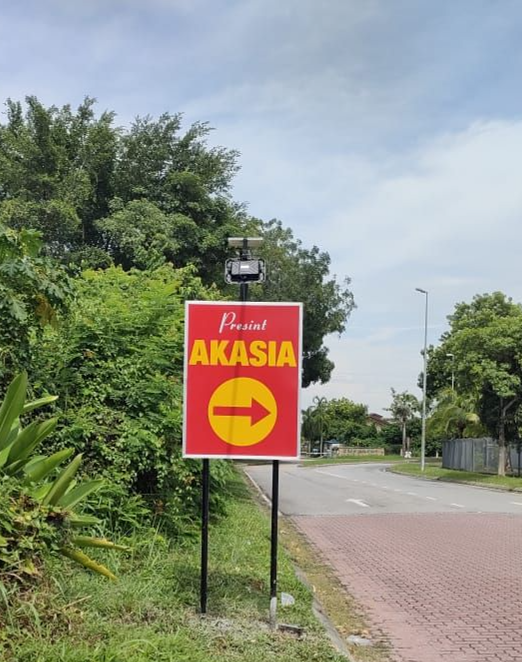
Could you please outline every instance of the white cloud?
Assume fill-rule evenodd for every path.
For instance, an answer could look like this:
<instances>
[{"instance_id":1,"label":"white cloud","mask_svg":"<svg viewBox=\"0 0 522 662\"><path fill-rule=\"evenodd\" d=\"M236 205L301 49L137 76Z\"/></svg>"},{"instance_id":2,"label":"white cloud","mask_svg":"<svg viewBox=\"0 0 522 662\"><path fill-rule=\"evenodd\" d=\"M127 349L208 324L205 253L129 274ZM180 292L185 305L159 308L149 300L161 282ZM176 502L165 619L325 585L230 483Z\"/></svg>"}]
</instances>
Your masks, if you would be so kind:
<instances>
[{"instance_id":1,"label":"white cloud","mask_svg":"<svg viewBox=\"0 0 522 662\"><path fill-rule=\"evenodd\" d=\"M386 270L397 266L415 263L424 264L436 271L438 265L446 267L450 264L459 270L463 262L480 270L490 259L493 246L506 251L505 233L519 235L519 220L522 209L522 188L519 183L522 167L522 121L480 123L465 132L428 142L401 167L403 173L380 181L368 190L366 199L346 210L339 210L327 225L329 237L338 248L349 252L354 270L362 274ZM473 250L467 251L467 246L473 246Z\"/></svg>"},{"instance_id":2,"label":"white cloud","mask_svg":"<svg viewBox=\"0 0 522 662\"><path fill-rule=\"evenodd\" d=\"M386 405L390 387L414 390L421 365L419 354L423 339L424 299L414 292L415 287L422 287L430 292L429 342L436 343L445 327L445 319L458 301L470 299L477 292L501 290L522 302L522 282L518 266L522 234L522 188L519 181L522 168L522 122L493 121L473 124L468 130L428 141L405 160L403 153L396 176L376 177L356 203L323 219L321 226L322 245L333 247L336 270L352 274L356 298L360 303L343 339L330 341L331 355L337 367L332 381L327 387L311 387L309 397L317 393L350 397L357 396L377 411Z\"/></svg>"},{"instance_id":3,"label":"white cloud","mask_svg":"<svg viewBox=\"0 0 522 662\"><path fill-rule=\"evenodd\" d=\"M417 376L422 369L422 359L418 353L411 352L409 348L398 348L392 343L375 343L366 339L354 339L347 336L341 339L333 338L329 339L330 355L336 366L332 379L326 385L311 387L303 392L302 408L312 405L314 396L333 398L343 397L368 405L370 411L386 415L385 408L391 403L390 387L394 386L399 391L408 390L420 398L421 394L416 387Z\"/></svg>"}]
</instances>

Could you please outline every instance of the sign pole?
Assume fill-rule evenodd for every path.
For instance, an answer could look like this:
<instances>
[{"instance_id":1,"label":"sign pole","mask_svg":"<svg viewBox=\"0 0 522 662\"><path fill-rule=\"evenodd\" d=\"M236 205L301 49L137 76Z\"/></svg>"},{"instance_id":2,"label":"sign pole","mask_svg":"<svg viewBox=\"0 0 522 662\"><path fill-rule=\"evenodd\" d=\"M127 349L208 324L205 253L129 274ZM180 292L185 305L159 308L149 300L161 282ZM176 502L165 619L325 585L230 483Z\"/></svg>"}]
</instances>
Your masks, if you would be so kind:
<instances>
[{"instance_id":1,"label":"sign pole","mask_svg":"<svg viewBox=\"0 0 522 662\"><path fill-rule=\"evenodd\" d=\"M200 595L200 610L202 615L205 615L207 611L208 563L208 535L209 513L209 494L210 472L209 459L204 458L202 468L202 516L201 539L201 572Z\"/></svg>"},{"instance_id":2,"label":"sign pole","mask_svg":"<svg viewBox=\"0 0 522 662\"><path fill-rule=\"evenodd\" d=\"M277 609L277 563L278 541L278 522L279 500L279 460L273 460L272 487L272 493L271 532L271 557L270 580L270 624L272 629L276 629L277 625L276 621Z\"/></svg>"},{"instance_id":3,"label":"sign pole","mask_svg":"<svg viewBox=\"0 0 522 662\"><path fill-rule=\"evenodd\" d=\"M279 494L279 460L273 460L272 483L271 538L270 577L270 598L269 617L271 628L276 630L277 624L276 620L277 612L277 565L278 543L278 526ZM245 303L248 299L248 283L243 281L240 285L240 301Z\"/></svg>"}]
</instances>

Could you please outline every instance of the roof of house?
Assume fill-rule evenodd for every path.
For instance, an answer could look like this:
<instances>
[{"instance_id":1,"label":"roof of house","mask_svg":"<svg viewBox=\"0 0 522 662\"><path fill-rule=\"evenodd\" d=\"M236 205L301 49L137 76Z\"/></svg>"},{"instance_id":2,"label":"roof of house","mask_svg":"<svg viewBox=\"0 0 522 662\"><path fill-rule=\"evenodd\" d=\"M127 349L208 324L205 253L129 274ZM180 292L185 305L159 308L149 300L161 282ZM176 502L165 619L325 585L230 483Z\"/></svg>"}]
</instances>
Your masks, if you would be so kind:
<instances>
[{"instance_id":1,"label":"roof of house","mask_svg":"<svg viewBox=\"0 0 522 662\"><path fill-rule=\"evenodd\" d=\"M368 413L368 418L373 422L379 425L387 425L391 423L392 422L388 419L379 414L375 413Z\"/></svg>"}]
</instances>

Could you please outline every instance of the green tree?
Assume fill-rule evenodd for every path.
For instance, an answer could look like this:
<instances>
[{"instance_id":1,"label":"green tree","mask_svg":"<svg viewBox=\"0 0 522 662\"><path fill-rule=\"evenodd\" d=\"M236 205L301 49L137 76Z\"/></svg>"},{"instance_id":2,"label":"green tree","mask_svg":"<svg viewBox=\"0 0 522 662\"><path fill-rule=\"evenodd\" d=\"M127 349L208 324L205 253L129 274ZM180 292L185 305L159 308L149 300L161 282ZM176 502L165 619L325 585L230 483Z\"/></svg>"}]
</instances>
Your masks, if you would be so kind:
<instances>
[{"instance_id":1,"label":"green tree","mask_svg":"<svg viewBox=\"0 0 522 662\"><path fill-rule=\"evenodd\" d=\"M391 413L393 418L398 425L400 425L402 438L402 455L409 450L408 437L408 426L417 416L420 409L420 404L417 398L413 395L407 392L398 392L391 388L392 402L388 409Z\"/></svg>"},{"instance_id":2,"label":"green tree","mask_svg":"<svg viewBox=\"0 0 522 662\"><path fill-rule=\"evenodd\" d=\"M436 403L427 421L427 432L431 436L461 439L467 437L481 436L485 430L480 422L480 418L477 412L477 403L467 395L460 395L451 389L445 389L440 392Z\"/></svg>"},{"instance_id":3,"label":"green tree","mask_svg":"<svg viewBox=\"0 0 522 662\"><path fill-rule=\"evenodd\" d=\"M54 106L46 108L34 97L26 97L26 113L19 102L7 100L7 123L0 127L0 220L12 227L41 230L46 249L50 254L63 257L82 245L96 243L95 219L105 215L112 195L111 182L116 155L118 132L112 125L114 113L104 113L96 119L93 108L94 100L87 97L74 114L68 104L59 109Z\"/></svg>"},{"instance_id":4,"label":"green tree","mask_svg":"<svg viewBox=\"0 0 522 662\"><path fill-rule=\"evenodd\" d=\"M362 404L355 403L346 398L341 398L329 400L326 414L326 427L328 434L328 438L332 438L349 445L354 445L365 439L376 437L375 431L372 425L368 421L368 410L366 406Z\"/></svg>"},{"instance_id":5,"label":"green tree","mask_svg":"<svg viewBox=\"0 0 522 662\"><path fill-rule=\"evenodd\" d=\"M368 421L368 411L365 405L355 403L346 398L333 399L329 400L315 396L313 405L305 410L303 418L303 433L305 437L313 441L320 441L322 451L323 440L335 439L341 443L359 445L362 441L376 438L377 434L373 426Z\"/></svg>"},{"instance_id":6,"label":"green tree","mask_svg":"<svg viewBox=\"0 0 522 662\"><path fill-rule=\"evenodd\" d=\"M121 249L135 242L136 229L133 223L137 209L131 206L126 217L119 216L104 223L112 214L126 209L129 203L145 200L156 208L144 237L157 235L158 213L163 213L162 224L167 222L165 242L155 242L146 261L152 263L161 245L166 249L165 259L170 260L174 249L176 266L195 264L206 282L221 276L226 247L226 238L238 228L241 208L230 200L231 179L237 170L237 152L220 147L209 148L206 143L211 130L205 123L194 123L184 134L181 129L181 115L164 114L156 121L149 117L136 119L129 131L114 127L114 113L107 112L95 117L93 99L87 98L74 113L69 106L47 108L35 97L26 97L26 111L19 102L7 100L7 121L0 130L0 220L11 227L40 229L48 254L70 261L93 260L96 267L103 261L98 251L105 251L117 265L121 258L128 268L140 266L148 249L145 241L139 253Z\"/></svg>"},{"instance_id":7,"label":"green tree","mask_svg":"<svg viewBox=\"0 0 522 662\"><path fill-rule=\"evenodd\" d=\"M308 450L310 453L312 449L312 443L320 438L320 428L319 423L315 414L315 408L312 406L302 411L301 426L301 431L302 439L307 442Z\"/></svg>"},{"instance_id":8,"label":"green tree","mask_svg":"<svg viewBox=\"0 0 522 662\"><path fill-rule=\"evenodd\" d=\"M499 448L498 475L504 475L506 470L508 437L516 434L518 410L522 404L522 307L500 292L490 294L476 295L470 303L460 303L456 305L454 313L449 316L450 330L441 337L441 345L431 352L435 355L453 353L455 360L455 374L460 394L476 399L481 422L493 437L498 440ZM431 369L436 369L436 363Z\"/></svg>"},{"instance_id":9,"label":"green tree","mask_svg":"<svg viewBox=\"0 0 522 662\"><path fill-rule=\"evenodd\" d=\"M96 222L96 226L100 232L103 247L113 262L127 270L134 268L143 269L154 268L168 261L173 263L179 250L181 241L177 240L174 231L174 220L164 213L153 203L145 199L131 201L125 205L120 201L113 201L112 206L113 213L109 216ZM184 225L184 218L181 218L181 226L187 231L191 230Z\"/></svg>"},{"instance_id":10,"label":"green tree","mask_svg":"<svg viewBox=\"0 0 522 662\"><path fill-rule=\"evenodd\" d=\"M345 330L347 320L355 305L353 295L349 288L350 281L346 278L340 284L335 277L330 276L330 258L328 253L321 251L315 245L310 249L304 248L300 240L295 239L291 230L283 227L279 221L274 220L257 227L264 241L260 255L266 259L268 266L268 281L259 288L252 288L253 298L269 301L303 301L304 312L303 329L303 368L302 383L303 387L316 383L326 383L330 378L334 365L328 357L328 350L324 344L325 336L334 333L340 334Z\"/></svg>"},{"instance_id":11,"label":"green tree","mask_svg":"<svg viewBox=\"0 0 522 662\"><path fill-rule=\"evenodd\" d=\"M241 226L242 208L231 200L230 192L233 178L238 169L238 152L221 147L208 147L207 141L212 130L207 123L196 122L183 134L181 127L183 117L179 114L163 114L157 121L149 117L137 118L127 133L122 134L119 144L118 158L115 168L114 187L115 197L126 205L132 201L147 200L159 209L170 227L167 259L177 266L194 265L205 283L223 282L223 265L227 255L227 237L237 235ZM133 233L133 226L127 226L128 231ZM120 235L125 225L120 223Z\"/></svg>"},{"instance_id":12,"label":"green tree","mask_svg":"<svg viewBox=\"0 0 522 662\"><path fill-rule=\"evenodd\" d=\"M378 433L379 446L389 447L387 448L394 453L396 449L392 447L402 446L402 431L401 426L396 423L390 423L381 428Z\"/></svg>"}]
</instances>

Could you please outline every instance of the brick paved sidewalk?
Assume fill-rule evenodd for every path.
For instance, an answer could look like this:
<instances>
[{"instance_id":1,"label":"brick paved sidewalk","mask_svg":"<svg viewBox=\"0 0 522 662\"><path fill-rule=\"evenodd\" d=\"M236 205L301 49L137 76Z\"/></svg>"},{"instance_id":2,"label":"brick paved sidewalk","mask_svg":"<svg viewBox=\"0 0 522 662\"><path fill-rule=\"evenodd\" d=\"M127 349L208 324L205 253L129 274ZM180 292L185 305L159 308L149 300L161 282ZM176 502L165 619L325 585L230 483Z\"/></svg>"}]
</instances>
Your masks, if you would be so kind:
<instances>
[{"instance_id":1,"label":"brick paved sidewalk","mask_svg":"<svg viewBox=\"0 0 522 662\"><path fill-rule=\"evenodd\" d=\"M393 649L392 662L507 662L522 661L522 517L513 515L440 513L436 514L393 514L364 516L296 517L292 520L330 563L347 589L367 611L374 626L386 635Z\"/></svg>"}]
</instances>

